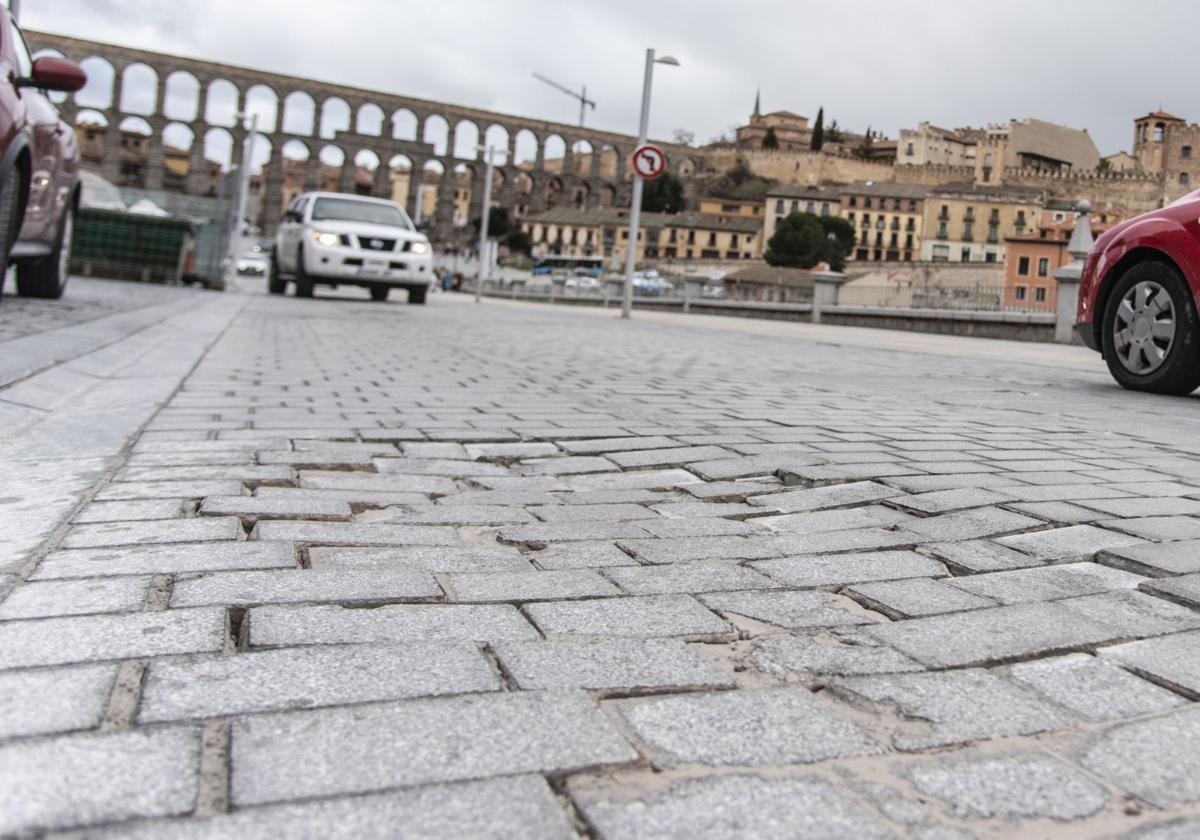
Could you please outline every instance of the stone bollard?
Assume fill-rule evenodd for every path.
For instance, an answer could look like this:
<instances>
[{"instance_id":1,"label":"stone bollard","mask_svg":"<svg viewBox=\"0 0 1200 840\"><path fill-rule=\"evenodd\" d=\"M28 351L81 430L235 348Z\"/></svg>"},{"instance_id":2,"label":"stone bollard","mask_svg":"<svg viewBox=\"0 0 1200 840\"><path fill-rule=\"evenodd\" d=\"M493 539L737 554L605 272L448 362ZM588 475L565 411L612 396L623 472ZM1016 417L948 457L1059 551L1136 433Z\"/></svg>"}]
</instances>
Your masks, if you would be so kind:
<instances>
[{"instance_id":1,"label":"stone bollard","mask_svg":"<svg viewBox=\"0 0 1200 840\"><path fill-rule=\"evenodd\" d=\"M1072 343L1075 339L1075 326L1079 287L1084 263L1094 241L1089 218L1091 207L1088 201L1080 201L1077 206L1078 214L1074 229L1067 249L1072 258L1071 262L1052 272L1057 284L1057 292L1055 318L1055 343Z\"/></svg>"},{"instance_id":2,"label":"stone bollard","mask_svg":"<svg viewBox=\"0 0 1200 840\"><path fill-rule=\"evenodd\" d=\"M812 323L820 323L822 310L837 305L840 286L846 281L845 275L839 272L827 271L815 271L810 273L814 283L811 319Z\"/></svg>"}]
</instances>

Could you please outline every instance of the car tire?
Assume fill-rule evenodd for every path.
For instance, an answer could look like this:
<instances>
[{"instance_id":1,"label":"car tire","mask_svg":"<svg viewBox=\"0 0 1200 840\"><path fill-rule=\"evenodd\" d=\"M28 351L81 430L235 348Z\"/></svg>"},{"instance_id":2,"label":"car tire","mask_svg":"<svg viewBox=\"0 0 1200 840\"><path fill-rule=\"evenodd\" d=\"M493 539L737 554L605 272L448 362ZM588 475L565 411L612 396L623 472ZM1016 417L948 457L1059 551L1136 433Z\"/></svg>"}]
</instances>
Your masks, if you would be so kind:
<instances>
[{"instance_id":1,"label":"car tire","mask_svg":"<svg viewBox=\"0 0 1200 840\"><path fill-rule=\"evenodd\" d=\"M1188 284L1174 266L1160 262L1145 262L1133 267L1120 277L1106 303L1102 322L1101 337L1104 358L1114 379L1125 389L1168 395L1187 395L1200 386L1200 324Z\"/></svg>"},{"instance_id":2,"label":"car tire","mask_svg":"<svg viewBox=\"0 0 1200 840\"><path fill-rule=\"evenodd\" d=\"M298 298L312 298L314 294L314 283L307 273L305 269L303 249L300 249L297 254L297 260L295 276L295 296Z\"/></svg>"},{"instance_id":3,"label":"car tire","mask_svg":"<svg viewBox=\"0 0 1200 840\"><path fill-rule=\"evenodd\" d=\"M20 210L20 203L22 170L18 165L14 165L0 175L0 295L2 295L12 248L19 232L21 219L23 215Z\"/></svg>"},{"instance_id":4,"label":"car tire","mask_svg":"<svg viewBox=\"0 0 1200 840\"><path fill-rule=\"evenodd\" d=\"M423 305L426 301L427 291L428 291L427 287L422 287L418 288L410 288L408 291L408 303L411 304Z\"/></svg>"},{"instance_id":5,"label":"car tire","mask_svg":"<svg viewBox=\"0 0 1200 840\"><path fill-rule=\"evenodd\" d=\"M75 222L75 207L73 202L68 204L59 226L59 230L53 250L46 256L33 261L21 261L17 267L17 286L18 294L24 297L47 299L59 299L63 296L69 275L70 252L73 239Z\"/></svg>"},{"instance_id":6,"label":"car tire","mask_svg":"<svg viewBox=\"0 0 1200 840\"><path fill-rule=\"evenodd\" d=\"M380 302L386 301L390 290L387 286L379 285L369 287L370 294L373 301Z\"/></svg>"},{"instance_id":7,"label":"car tire","mask_svg":"<svg viewBox=\"0 0 1200 840\"><path fill-rule=\"evenodd\" d=\"M286 279L282 276L276 255L272 254L269 267L270 274L268 280L268 290L270 294L281 295L286 292L287 283Z\"/></svg>"}]
</instances>

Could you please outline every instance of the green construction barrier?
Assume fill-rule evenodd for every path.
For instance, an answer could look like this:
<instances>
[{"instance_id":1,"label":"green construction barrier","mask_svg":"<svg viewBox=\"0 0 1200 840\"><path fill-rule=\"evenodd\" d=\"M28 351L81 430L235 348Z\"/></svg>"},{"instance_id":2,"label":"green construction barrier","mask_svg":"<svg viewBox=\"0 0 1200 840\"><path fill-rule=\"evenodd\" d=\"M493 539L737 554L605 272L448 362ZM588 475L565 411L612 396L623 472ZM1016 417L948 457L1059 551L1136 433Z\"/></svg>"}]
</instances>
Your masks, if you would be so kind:
<instances>
[{"instance_id":1,"label":"green construction barrier","mask_svg":"<svg viewBox=\"0 0 1200 840\"><path fill-rule=\"evenodd\" d=\"M185 219L144 215L109 209L81 208L77 217L71 256L71 270L75 274L158 283L180 283L191 270L195 237L193 224Z\"/></svg>"}]
</instances>

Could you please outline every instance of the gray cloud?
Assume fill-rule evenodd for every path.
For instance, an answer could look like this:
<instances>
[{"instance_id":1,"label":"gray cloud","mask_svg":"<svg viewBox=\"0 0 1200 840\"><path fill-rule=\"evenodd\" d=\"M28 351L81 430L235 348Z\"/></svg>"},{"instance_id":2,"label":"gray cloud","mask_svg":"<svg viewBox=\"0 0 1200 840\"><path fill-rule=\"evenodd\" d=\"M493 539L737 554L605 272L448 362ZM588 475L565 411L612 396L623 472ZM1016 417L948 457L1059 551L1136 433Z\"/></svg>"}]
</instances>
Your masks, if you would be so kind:
<instances>
[{"instance_id":1,"label":"gray cloud","mask_svg":"<svg viewBox=\"0 0 1200 840\"><path fill-rule=\"evenodd\" d=\"M1200 5L1188 0L1151 0L1138 10L1114 0L1008 0L1004 3L952 0L901 3L873 0L827 3L767 0L736 4L717 0L604 0L489 0L343 0L339 3L301 0L24 0L23 23L36 28L547 119L574 121L579 110L572 100L530 78L534 70L573 86L584 84L599 105L588 124L628 133L635 130L644 51L648 45L680 58L682 68L660 68L655 77L652 135L663 137L683 126L705 141L746 118L761 83L764 109L785 109L812 116L820 105L843 126L860 130L868 125L891 134L924 118L951 127L1033 116L1090 130L1104 154L1131 145L1132 118L1160 106L1188 118L1195 85L1187 60L1200 24Z\"/></svg>"}]
</instances>

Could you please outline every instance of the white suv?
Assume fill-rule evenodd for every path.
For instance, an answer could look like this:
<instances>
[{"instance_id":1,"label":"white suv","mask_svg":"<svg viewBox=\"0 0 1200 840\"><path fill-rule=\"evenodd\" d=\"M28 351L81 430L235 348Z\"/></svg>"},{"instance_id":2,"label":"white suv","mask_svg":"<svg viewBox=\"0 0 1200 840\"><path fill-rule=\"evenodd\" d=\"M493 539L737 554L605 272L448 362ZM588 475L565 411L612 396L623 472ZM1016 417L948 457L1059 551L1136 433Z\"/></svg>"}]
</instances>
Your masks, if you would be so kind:
<instances>
[{"instance_id":1,"label":"white suv","mask_svg":"<svg viewBox=\"0 0 1200 840\"><path fill-rule=\"evenodd\" d=\"M284 294L289 279L294 282L296 297L312 297L314 285L356 285L368 288L374 301L386 300L389 290L398 287L407 289L409 303L424 304L430 283L434 278L431 246L426 236L418 232L400 205L390 201L346 194L314 192L299 195L288 206L277 233L273 250L269 291L274 294Z\"/></svg>"}]
</instances>

